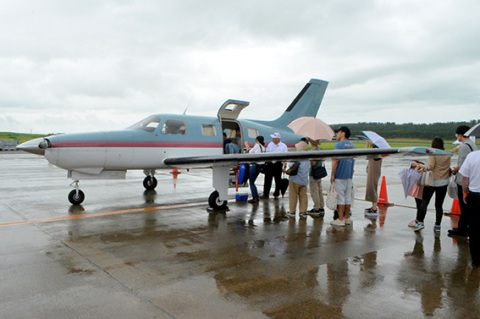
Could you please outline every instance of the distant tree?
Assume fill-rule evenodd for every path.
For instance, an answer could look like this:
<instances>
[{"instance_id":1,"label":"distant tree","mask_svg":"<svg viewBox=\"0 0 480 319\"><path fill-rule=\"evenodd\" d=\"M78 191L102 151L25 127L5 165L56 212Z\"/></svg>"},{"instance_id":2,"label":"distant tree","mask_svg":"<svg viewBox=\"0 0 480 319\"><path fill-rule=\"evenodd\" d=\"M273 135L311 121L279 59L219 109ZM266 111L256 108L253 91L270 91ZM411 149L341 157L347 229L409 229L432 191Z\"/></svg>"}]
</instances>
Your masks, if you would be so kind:
<instances>
[{"instance_id":1,"label":"distant tree","mask_svg":"<svg viewBox=\"0 0 480 319\"><path fill-rule=\"evenodd\" d=\"M340 123L331 125L333 128L345 125L349 127L353 136L362 134L362 131L373 131L386 138L408 138L431 139L437 136L447 140L455 139L455 130L460 125L466 125L471 127L480 122L480 119L477 120L473 120L460 122L449 122L439 123L441 122L426 124L419 124L409 123L397 124L393 122L379 123L381 122Z\"/></svg>"}]
</instances>

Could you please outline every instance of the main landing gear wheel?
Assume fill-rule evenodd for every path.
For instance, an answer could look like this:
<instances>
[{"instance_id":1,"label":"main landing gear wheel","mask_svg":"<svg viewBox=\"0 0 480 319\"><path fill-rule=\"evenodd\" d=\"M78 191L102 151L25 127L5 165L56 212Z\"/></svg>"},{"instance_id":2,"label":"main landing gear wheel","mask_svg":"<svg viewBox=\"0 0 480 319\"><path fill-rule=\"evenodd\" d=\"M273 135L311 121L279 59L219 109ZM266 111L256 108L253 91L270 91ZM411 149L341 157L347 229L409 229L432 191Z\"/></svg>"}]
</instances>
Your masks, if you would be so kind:
<instances>
[{"instance_id":1,"label":"main landing gear wheel","mask_svg":"<svg viewBox=\"0 0 480 319\"><path fill-rule=\"evenodd\" d=\"M227 208L227 201L222 201L219 199L219 195L218 191L215 191L211 193L208 200L210 207L216 210L225 209Z\"/></svg>"},{"instance_id":2,"label":"main landing gear wheel","mask_svg":"<svg viewBox=\"0 0 480 319\"><path fill-rule=\"evenodd\" d=\"M71 204L75 205L79 205L80 204L84 201L85 197L84 193L80 190L79 189L77 194L77 190L73 190L69 193L68 198Z\"/></svg>"},{"instance_id":3,"label":"main landing gear wheel","mask_svg":"<svg viewBox=\"0 0 480 319\"><path fill-rule=\"evenodd\" d=\"M156 188L157 184L157 180L156 178L149 175L150 176L146 176L143 182L143 186L148 190L152 190Z\"/></svg>"}]
</instances>

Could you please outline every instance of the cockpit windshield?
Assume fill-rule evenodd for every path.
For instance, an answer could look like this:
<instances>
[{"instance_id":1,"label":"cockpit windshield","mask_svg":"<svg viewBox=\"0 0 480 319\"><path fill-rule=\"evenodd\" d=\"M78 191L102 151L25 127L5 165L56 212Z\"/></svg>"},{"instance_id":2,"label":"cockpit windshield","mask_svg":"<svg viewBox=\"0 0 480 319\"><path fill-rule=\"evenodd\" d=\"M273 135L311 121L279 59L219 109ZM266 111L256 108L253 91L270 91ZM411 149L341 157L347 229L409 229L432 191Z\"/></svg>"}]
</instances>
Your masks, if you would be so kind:
<instances>
[{"instance_id":1,"label":"cockpit windshield","mask_svg":"<svg viewBox=\"0 0 480 319\"><path fill-rule=\"evenodd\" d=\"M143 130L149 132L153 132L158 126L161 121L161 118L155 115L152 115L129 127L131 129Z\"/></svg>"}]
</instances>

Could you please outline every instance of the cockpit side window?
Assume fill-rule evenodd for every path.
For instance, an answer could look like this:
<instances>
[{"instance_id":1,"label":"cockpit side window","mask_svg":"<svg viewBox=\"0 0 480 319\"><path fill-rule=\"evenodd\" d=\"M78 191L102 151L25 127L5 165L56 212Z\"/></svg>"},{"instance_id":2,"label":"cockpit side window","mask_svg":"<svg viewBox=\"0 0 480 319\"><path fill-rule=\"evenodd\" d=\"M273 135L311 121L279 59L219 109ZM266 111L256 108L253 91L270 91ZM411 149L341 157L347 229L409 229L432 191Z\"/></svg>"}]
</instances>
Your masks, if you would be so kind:
<instances>
[{"instance_id":1,"label":"cockpit side window","mask_svg":"<svg viewBox=\"0 0 480 319\"><path fill-rule=\"evenodd\" d=\"M152 115L133 125L128 128L132 129L143 130L147 132L153 132L158 126L161 121L161 118L157 116L153 115Z\"/></svg>"},{"instance_id":2,"label":"cockpit side window","mask_svg":"<svg viewBox=\"0 0 480 319\"><path fill-rule=\"evenodd\" d=\"M185 122L181 121L169 120L167 120L163 126L161 132L164 134L182 135L186 135L187 131L186 127Z\"/></svg>"}]
</instances>

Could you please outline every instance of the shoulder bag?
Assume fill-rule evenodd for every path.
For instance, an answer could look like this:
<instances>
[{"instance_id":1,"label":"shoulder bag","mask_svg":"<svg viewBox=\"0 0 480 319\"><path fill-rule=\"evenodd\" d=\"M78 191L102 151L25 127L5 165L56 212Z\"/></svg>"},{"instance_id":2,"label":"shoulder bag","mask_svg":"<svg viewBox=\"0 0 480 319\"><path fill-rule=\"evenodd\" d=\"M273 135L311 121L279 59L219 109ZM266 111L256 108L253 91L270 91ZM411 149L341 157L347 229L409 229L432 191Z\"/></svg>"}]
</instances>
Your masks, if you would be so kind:
<instances>
[{"instance_id":1,"label":"shoulder bag","mask_svg":"<svg viewBox=\"0 0 480 319\"><path fill-rule=\"evenodd\" d=\"M313 179L317 180L325 177L328 175L327 171L324 165L322 164L323 165L314 166L316 167L312 168L312 175Z\"/></svg>"},{"instance_id":2,"label":"shoulder bag","mask_svg":"<svg viewBox=\"0 0 480 319\"><path fill-rule=\"evenodd\" d=\"M295 162L293 166L292 166L286 170L286 174L290 176L293 176L298 174L298 170L300 165L300 162Z\"/></svg>"},{"instance_id":3,"label":"shoulder bag","mask_svg":"<svg viewBox=\"0 0 480 319\"><path fill-rule=\"evenodd\" d=\"M434 184L434 175L432 171L427 166L423 172L422 171L421 176L417 183L418 186L424 186L422 187L429 186L433 186Z\"/></svg>"}]
</instances>

